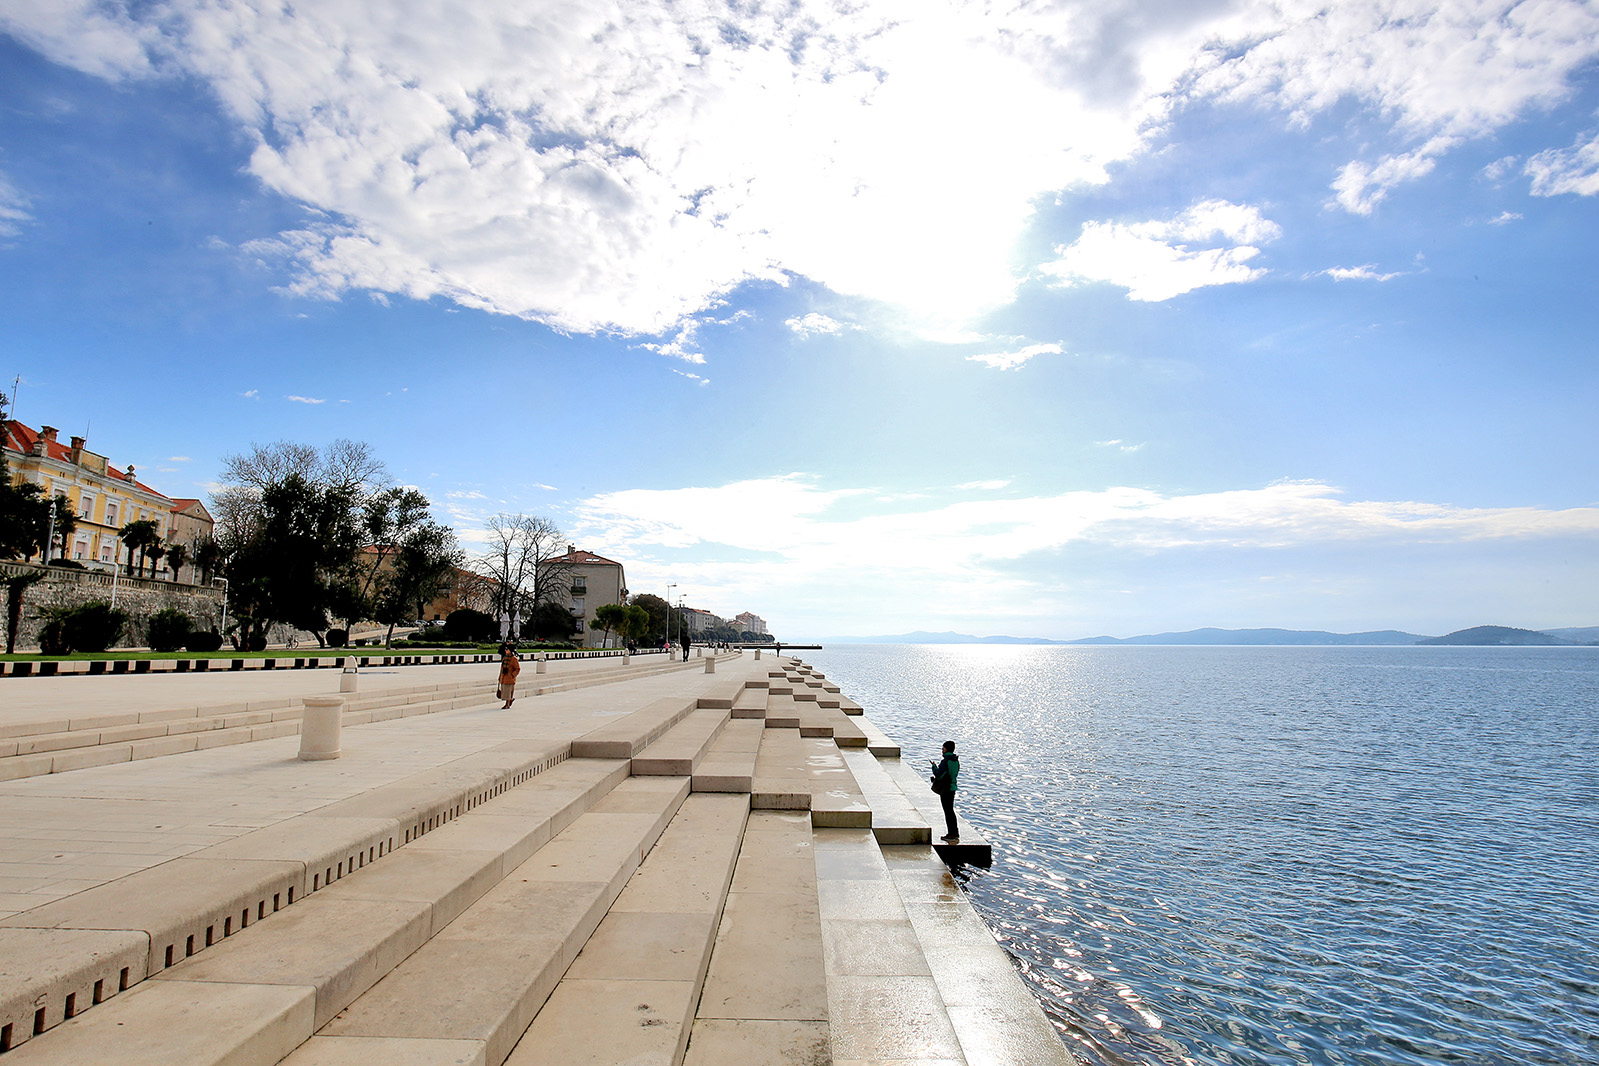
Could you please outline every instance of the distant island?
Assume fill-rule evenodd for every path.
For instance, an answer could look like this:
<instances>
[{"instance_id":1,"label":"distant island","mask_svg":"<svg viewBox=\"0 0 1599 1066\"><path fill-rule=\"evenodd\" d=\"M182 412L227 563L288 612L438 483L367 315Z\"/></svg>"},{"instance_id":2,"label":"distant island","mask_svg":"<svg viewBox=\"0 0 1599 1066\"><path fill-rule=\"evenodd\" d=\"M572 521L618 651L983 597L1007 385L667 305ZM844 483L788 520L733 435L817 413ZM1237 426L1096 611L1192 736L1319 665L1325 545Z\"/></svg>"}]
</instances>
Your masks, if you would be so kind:
<instances>
[{"instance_id":1,"label":"distant island","mask_svg":"<svg viewBox=\"0 0 1599 1066\"><path fill-rule=\"evenodd\" d=\"M1100 636L1071 640L1002 636L978 636L950 631L938 632L918 631L895 635L826 638L825 644L871 643L1029 645L1199 645L1222 646L1382 646L1411 645L1498 646L1578 646L1599 644L1599 626L1534 630L1497 626L1477 626L1434 637L1393 630L1384 630L1342 634L1323 631L1306 631L1271 628L1234 630L1210 628L1120 638Z\"/></svg>"}]
</instances>

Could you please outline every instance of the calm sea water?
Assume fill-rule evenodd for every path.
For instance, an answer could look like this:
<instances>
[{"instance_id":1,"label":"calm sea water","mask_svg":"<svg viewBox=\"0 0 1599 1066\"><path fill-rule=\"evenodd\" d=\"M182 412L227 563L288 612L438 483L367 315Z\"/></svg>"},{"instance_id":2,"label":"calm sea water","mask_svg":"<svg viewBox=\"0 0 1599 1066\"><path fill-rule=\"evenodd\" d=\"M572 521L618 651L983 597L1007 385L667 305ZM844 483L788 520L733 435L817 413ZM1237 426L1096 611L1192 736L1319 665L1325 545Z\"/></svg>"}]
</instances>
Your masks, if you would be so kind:
<instances>
[{"instance_id":1,"label":"calm sea water","mask_svg":"<svg viewBox=\"0 0 1599 1066\"><path fill-rule=\"evenodd\" d=\"M994 839L996 866L968 882L971 898L1011 953L1068 1043L1090 1064L1599 1064L1599 648L1261 648L839 645L804 654L920 760L948 737L960 742L964 811Z\"/></svg>"}]
</instances>

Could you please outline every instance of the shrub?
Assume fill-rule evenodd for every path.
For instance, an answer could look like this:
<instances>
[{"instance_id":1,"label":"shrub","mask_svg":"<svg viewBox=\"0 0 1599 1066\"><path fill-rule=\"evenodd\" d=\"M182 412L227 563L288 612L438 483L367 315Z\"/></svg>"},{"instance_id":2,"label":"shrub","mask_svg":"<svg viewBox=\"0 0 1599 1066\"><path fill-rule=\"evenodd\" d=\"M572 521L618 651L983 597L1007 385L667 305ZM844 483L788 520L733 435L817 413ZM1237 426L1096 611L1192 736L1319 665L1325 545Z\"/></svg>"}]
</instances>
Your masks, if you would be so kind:
<instances>
[{"instance_id":1,"label":"shrub","mask_svg":"<svg viewBox=\"0 0 1599 1066\"><path fill-rule=\"evenodd\" d=\"M499 627L497 622L489 615L467 608L461 608L451 613L445 620L443 635L447 640L473 642L489 642L497 639Z\"/></svg>"},{"instance_id":2,"label":"shrub","mask_svg":"<svg viewBox=\"0 0 1599 1066\"><path fill-rule=\"evenodd\" d=\"M157 612L150 617L148 626L149 644L152 650L158 652L171 652L183 648L193 628L193 623L189 616L180 610L173 608L168 608Z\"/></svg>"},{"instance_id":3,"label":"shrub","mask_svg":"<svg viewBox=\"0 0 1599 1066\"><path fill-rule=\"evenodd\" d=\"M82 563L75 560L63 558L57 558L50 561L48 565L53 568L63 569L82 570L86 569Z\"/></svg>"},{"instance_id":4,"label":"shrub","mask_svg":"<svg viewBox=\"0 0 1599 1066\"><path fill-rule=\"evenodd\" d=\"M339 648L344 647L348 644L349 634L347 629L329 629L326 634L325 640L328 647L333 648Z\"/></svg>"},{"instance_id":5,"label":"shrub","mask_svg":"<svg viewBox=\"0 0 1599 1066\"><path fill-rule=\"evenodd\" d=\"M41 653L45 655L66 655L71 651L66 639L64 623L59 619L54 619L47 622L40 630L39 637Z\"/></svg>"},{"instance_id":6,"label":"shrub","mask_svg":"<svg viewBox=\"0 0 1599 1066\"><path fill-rule=\"evenodd\" d=\"M214 652L221 648L223 641L222 634L214 628L206 631L198 630L191 630L187 636L185 646L187 650L195 652Z\"/></svg>"},{"instance_id":7,"label":"shrub","mask_svg":"<svg viewBox=\"0 0 1599 1066\"><path fill-rule=\"evenodd\" d=\"M119 638L128 620L127 613L102 601L93 601L68 611L62 619L65 640L73 650L92 653L103 652Z\"/></svg>"}]
</instances>

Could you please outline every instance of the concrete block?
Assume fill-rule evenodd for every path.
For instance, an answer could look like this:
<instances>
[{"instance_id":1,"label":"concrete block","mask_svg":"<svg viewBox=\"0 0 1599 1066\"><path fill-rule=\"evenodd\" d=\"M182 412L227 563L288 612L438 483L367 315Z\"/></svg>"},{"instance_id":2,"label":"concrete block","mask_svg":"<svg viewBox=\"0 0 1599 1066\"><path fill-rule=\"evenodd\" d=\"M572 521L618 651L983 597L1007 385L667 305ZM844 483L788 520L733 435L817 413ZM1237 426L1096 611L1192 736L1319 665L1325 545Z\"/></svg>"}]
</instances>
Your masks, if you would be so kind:
<instances>
[{"instance_id":1,"label":"concrete block","mask_svg":"<svg viewBox=\"0 0 1599 1066\"><path fill-rule=\"evenodd\" d=\"M485 813L482 808L459 818L413 842L410 848L422 851L491 852L499 856L499 872L501 876L520 865L553 837L550 818L537 819L511 814L500 815Z\"/></svg>"},{"instance_id":2,"label":"concrete block","mask_svg":"<svg viewBox=\"0 0 1599 1066\"><path fill-rule=\"evenodd\" d=\"M658 913L612 909L600 923L566 973L563 983L574 980L669 981L696 983L703 977L716 931L718 916L714 913Z\"/></svg>"},{"instance_id":3,"label":"concrete block","mask_svg":"<svg viewBox=\"0 0 1599 1066\"><path fill-rule=\"evenodd\" d=\"M299 899L306 868L301 863L180 857L0 921L0 928L36 928L126 930L146 933L150 947L147 971L154 974Z\"/></svg>"},{"instance_id":4,"label":"concrete block","mask_svg":"<svg viewBox=\"0 0 1599 1066\"><path fill-rule=\"evenodd\" d=\"M280 1066L436 1066L487 1066L485 1055L486 1046L482 1041L413 1039L376 1037L335 1037L317 1036L308 1041L282 1062Z\"/></svg>"},{"instance_id":5,"label":"concrete block","mask_svg":"<svg viewBox=\"0 0 1599 1066\"><path fill-rule=\"evenodd\" d=\"M793 892L733 892L728 897L697 1015L701 1018L751 1018L826 1021L828 1017L827 979L824 968L820 920L814 898Z\"/></svg>"},{"instance_id":6,"label":"concrete block","mask_svg":"<svg viewBox=\"0 0 1599 1066\"><path fill-rule=\"evenodd\" d=\"M692 774L695 766L709 750L729 717L728 709L702 709L692 712L632 758L631 773L636 776L657 775L686 776Z\"/></svg>"},{"instance_id":7,"label":"concrete block","mask_svg":"<svg viewBox=\"0 0 1599 1066\"><path fill-rule=\"evenodd\" d=\"M248 743L251 739L251 727L243 727L215 729L197 734L197 748L202 749L244 743Z\"/></svg>"},{"instance_id":8,"label":"concrete block","mask_svg":"<svg viewBox=\"0 0 1599 1066\"><path fill-rule=\"evenodd\" d=\"M18 738L15 748L18 754L31 754L52 752L95 745L99 742L99 730L41 733Z\"/></svg>"},{"instance_id":9,"label":"concrete block","mask_svg":"<svg viewBox=\"0 0 1599 1066\"><path fill-rule=\"evenodd\" d=\"M103 744L138 740L167 735L167 729L165 723L128 724L102 730L99 736L99 742Z\"/></svg>"},{"instance_id":10,"label":"concrete block","mask_svg":"<svg viewBox=\"0 0 1599 1066\"><path fill-rule=\"evenodd\" d=\"M83 1066L114 1063L118 1066L231 1066L277 1062L313 1034L314 990L310 988L246 984L240 985L150 981L141 984L95 1010L13 1050L6 1058L7 1066Z\"/></svg>"},{"instance_id":11,"label":"concrete block","mask_svg":"<svg viewBox=\"0 0 1599 1066\"><path fill-rule=\"evenodd\" d=\"M70 730L70 719L64 718L15 723L0 723L0 738L12 738L45 733L65 732Z\"/></svg>"},{"instance_id":12,"label":"concrete block","mask_svg":"<svg viewBox=\"0 0 1599 1066\"><path fill-rule=\"evenodd\" d=\"M187 707L164 710L138 712L138 722L145 723L169 722L178 720L195 718L199 713L199 707ZM241 710L243 705L239 705Z\"/></svg>"},{"instance_id":13,"label":"concrete block","mask_svg":"<svg viewBox=\"0 0 1599 1066\"><path fill-rule=\"evenodd\" d=\"M135 984L145 978L148 955L148 938L141 933L116 931L33 929L0 929L0 1027L11 1030L11 1045L16 1046L33 1035L36 1028L48 1029Z\"/></svg>"},{"instance_id":14,"label":"concrete block","mask_svg":"<svg viewBox=\"0 0 1599 1066\"><path fill-rule=\"evenodd\" d=\"M323 898L320 894L290 909L269 925L245 930L207 952L154 977L159 981L244 983L315 987L315 1027L319 1029L424 943L430 930L430 906L424 903Z\"/></svg>"},{"instance_id":15,"label":"concrete block","mask_svg":"<svg viewBox=\"0 0 1599 1066\"><path fill-rule=\"evenodd\" d=\"M138 713L121 712L116 713L71 717L70 729L75 731L84 730L96 730L138 723Z\"/></svg>"}]
</instances>

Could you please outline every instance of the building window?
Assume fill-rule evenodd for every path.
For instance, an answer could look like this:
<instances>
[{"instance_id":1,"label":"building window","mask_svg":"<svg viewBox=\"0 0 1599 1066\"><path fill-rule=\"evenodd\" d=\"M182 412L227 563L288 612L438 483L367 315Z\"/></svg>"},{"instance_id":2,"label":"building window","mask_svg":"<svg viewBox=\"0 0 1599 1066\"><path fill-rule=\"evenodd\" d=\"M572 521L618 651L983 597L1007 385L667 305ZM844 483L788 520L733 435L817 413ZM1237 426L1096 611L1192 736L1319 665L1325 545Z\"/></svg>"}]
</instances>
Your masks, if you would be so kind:
<instances>
[{"instance_id":1,"label":"building window","mask_svg":"<svg viewBox=\"0 0 1599 1066\"><path fill-rule=\"evenodd\" d=\"M96 497L86 493L80 495L78 517L87 520L92 520L92 516Z\"/></svg>"},{"instance_id":2,"label":"building window","mask_svg":"<svg viewBox=\"0 0 1599 1066\"><path fill-rule=\"evenodd\" d=\"M108 543L103 543L101 547L100 557L102 562L113 563L113 546Z\"/></svg>"},{"instance_id":3,"label":"building window","mask_svg":"<svg viewBox=\"0 0 1599 1066\"><path fill-rule=\"evenodd\" d=\"M89 542L87 538L78 538L75 542L73 552L73 558L77 560L82 560L88 557L89 551Z\"/></svg>"},{"instance_id":4,"label":"building window","mask_svg":"<svg viewBox=\"0 0 1599 1066\"><path fill-rule=\"evenodd\" d=\"M118 525L117 519L118 507L116 502L108 500L105 509L105 518L103 524L114 527Z\"/></svg>"}]
</instances>

